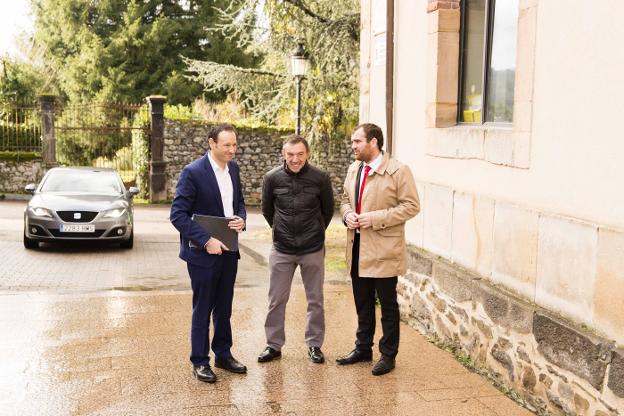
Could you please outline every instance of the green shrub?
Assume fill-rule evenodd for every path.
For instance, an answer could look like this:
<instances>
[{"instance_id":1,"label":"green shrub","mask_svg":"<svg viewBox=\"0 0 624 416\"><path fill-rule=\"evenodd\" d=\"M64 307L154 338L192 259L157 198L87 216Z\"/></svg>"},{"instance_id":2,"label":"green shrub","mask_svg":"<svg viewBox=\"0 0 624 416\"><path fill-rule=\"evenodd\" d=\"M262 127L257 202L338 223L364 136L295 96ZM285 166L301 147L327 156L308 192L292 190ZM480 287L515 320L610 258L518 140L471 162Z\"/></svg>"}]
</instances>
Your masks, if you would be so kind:
<instances>
[{"instance_id":1,"label":"green shrub","mask_svg":"<svg viewBox=\"0 0 624 416\"><path fill-rule=\"evenodd\" d=\"M41 159L41 152L22 152L4 151L0 151L0 160L19 161Z\"/></svg>"}]
</instances>

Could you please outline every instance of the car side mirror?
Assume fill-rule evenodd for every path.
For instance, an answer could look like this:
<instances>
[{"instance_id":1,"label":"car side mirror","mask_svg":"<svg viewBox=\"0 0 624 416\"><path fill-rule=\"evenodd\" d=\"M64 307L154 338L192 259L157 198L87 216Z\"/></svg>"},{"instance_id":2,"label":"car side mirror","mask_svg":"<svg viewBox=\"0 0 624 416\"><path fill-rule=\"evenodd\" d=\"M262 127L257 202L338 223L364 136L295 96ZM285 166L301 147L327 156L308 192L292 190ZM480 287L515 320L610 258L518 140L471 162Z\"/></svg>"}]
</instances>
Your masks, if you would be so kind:
<instances>
[{"instance_id":1,"label":"car side mirror","mask_svg":"<svg viewBox=\"0 0 624 416\"><path fill-rule=\"evenodd\" d=\"M34 194L34 193L36 189L36 184L32 183L28 184L27 184L24 189L27 193Z\"/></svg>"},{"instance_id":2,"label":"car side mirror","mask_svg":"<svg viewBox=\"0 0 624 416\"><path fill-rule=\"evenodd\" d=\"M128 189L128 194L131 196L129 197L133 197L139 193L141 191L138 188L133 186Z\"/></svg>"}]
</instances>

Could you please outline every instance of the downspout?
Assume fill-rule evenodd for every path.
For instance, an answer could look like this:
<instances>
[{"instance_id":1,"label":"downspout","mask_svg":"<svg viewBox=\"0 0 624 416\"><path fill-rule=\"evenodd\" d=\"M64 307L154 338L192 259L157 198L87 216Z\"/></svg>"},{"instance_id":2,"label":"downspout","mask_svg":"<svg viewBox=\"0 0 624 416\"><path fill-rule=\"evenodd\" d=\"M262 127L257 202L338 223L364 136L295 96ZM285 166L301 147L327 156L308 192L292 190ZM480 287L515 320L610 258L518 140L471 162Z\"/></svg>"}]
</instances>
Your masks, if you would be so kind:
<instances>
[{"instance_id":1,"label":"downspout","mask_svg":"<svg viewBox=\"0 0 624 416\"><path fill-rule=\"evenodd\" d=\"M386 100L385 104L386 116L386 128L387 132L386 136L386 149L389 154L392 155L393 149L393 132L394 110L394 21L395 7L394 0L387 0L386 29L386 78L385 82L386 92Z\"/></svg>"}]
</instances>

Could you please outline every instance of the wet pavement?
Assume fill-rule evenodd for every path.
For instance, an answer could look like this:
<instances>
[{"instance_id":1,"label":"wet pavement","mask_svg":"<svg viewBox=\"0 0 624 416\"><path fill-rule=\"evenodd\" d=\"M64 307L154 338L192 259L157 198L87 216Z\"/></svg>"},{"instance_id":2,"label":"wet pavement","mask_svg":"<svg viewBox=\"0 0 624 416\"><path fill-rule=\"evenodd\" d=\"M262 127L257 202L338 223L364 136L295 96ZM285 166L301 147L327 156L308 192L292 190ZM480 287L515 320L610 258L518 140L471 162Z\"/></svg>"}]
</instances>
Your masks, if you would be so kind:
<instances>
[{"instance_id":1,"label":"wet pavement","mask_svg":"<svg viewBox=\"0 0 624 416\"><path fill-rule=\"evenodd\" d=\"M323 348L328 362L320 365L308 361L304 341L305 296L300 281L295 283L287 311L287 342L280 360L261 364L255 359L265 346L263 326L268 278L265 259L270 245L262 218L256 213L249 216L249 231L241 241L244 246L235 296L233 317L234 343L233 354L249 368L246 375L234 375L215 368L219 381L211 385L194 380L188 359L191 298L184 264L177 259L177 236L166 220L168 207L141 207L137 209L137 237L133 251L92 247L46 247L30 254L21 247L21 218L20 203L0 202L0 290L0 415L358 415L530 415L479 376L468 371L449 354L432 345L411 328L401 325L401 345L396 371L381 377L371 376L371 362L340 368L333 360L352 349L356 322L350 287L336 266L330 270L325 288L327 333Z\"/></svg>"}]
</instances>

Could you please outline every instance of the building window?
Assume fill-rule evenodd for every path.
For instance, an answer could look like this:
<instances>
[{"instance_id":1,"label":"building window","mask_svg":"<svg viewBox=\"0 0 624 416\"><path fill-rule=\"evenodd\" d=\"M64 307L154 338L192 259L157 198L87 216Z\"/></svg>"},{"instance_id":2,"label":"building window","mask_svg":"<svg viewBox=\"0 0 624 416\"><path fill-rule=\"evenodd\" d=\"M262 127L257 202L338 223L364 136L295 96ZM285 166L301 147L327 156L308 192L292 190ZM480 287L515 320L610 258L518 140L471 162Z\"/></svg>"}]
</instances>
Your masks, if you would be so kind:
<instances>
[{"instance_id":1,"label":"building window","mask_svg":"<svg viewBox=\"0 0 624 416\"><path fill-rule=\"evenodd\" d=\"M516 65L516 52L519 0L463 0L462 4L461 23L461 61L459 81L459 122L480 124L486 122L511 123L513 119L514 88Z\"/></svg>"}]
</instances>

